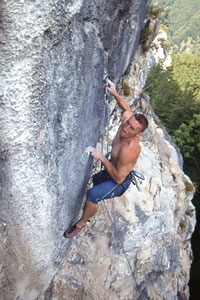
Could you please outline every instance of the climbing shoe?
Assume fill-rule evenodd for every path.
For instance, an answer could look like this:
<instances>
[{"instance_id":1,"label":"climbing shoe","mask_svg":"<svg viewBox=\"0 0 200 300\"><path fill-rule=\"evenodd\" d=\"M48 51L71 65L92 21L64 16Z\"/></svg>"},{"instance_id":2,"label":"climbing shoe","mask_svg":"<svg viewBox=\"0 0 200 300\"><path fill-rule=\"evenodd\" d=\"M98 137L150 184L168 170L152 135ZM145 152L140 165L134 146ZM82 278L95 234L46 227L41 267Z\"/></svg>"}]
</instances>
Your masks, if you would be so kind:
<instances>
[{"instance_id":1,"label":"climbing shoe","mask_svg":"<svg viewBox=\"0 0 200 300\"><path fill-rule=\"evenodd\" d=\"M76 224L75 224L71 226L64 232L63 236L66 238L71 238L77 235L83 228L82 226L82 228L78 228L77 229Z\"/></svg>"}]
</instances>

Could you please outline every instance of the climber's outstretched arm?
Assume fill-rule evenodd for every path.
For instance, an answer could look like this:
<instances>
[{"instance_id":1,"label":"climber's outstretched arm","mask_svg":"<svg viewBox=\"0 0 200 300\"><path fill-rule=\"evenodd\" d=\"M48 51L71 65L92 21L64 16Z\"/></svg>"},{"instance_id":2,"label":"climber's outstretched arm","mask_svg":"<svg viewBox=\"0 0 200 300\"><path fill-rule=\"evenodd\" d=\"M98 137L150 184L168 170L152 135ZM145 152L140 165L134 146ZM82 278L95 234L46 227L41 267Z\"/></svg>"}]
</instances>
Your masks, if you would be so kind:
<instances>
[{"instance_id":1,"label":"climber's outstretched arm","mask_svg":"<svg viewBox=\"0 0 200 300\"><path fill-rule=\"evenodd\" d=\"M131 109L128 103L120 96L116 90L115 84L110 80L108 79L107 81L109 85L108 85L107 89L115 98L118 104L123 111L126 111L131 112Z\"/></svg>"}]
</instances>

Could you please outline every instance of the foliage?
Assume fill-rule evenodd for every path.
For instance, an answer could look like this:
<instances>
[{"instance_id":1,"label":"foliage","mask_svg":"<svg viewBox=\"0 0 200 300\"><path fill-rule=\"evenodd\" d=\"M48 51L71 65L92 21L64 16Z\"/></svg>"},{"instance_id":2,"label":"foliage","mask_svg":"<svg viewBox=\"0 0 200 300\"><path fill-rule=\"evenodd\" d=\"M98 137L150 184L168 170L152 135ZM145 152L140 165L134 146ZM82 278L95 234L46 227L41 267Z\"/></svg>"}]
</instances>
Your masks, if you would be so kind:
<instances>
[{"instance_id":1,"label":"foliage","mask_svg":"<svg viewBox=\"0 0 200 300\"><path fill-rule=\"evenodd\" d=\"M145 27L141 32L140 39L140 41L145 47L146 52L148 49L149 51L149 49L151 45L151 43L149 43L148 47L147 45L149 40L150 42L150 38L154 35L154 31L151 29L147 27Z\"/></svg>"},{"instance_id":2,"label":"foliage","mask_svg":"<svg viewBox=\"0 0 200 300\"><path fill-rule=\"evenodd\" d=\"M155 44L152 43L158 32L159 26L162 23L163 28L167 28L168 20L168 12L165 8L161 7L159 7L156 5L150 5L147 12L146 17L146 21L141 32L140 37L140 42L143 46L143 51L147 51L151 48L155 48Z\"/></svg>"},{"instance_id":3,"label":"foliage","mask_svg":"<svg viewBox=\"0 0 200 300\"><path fill-rule=\"evenodd\" d=\"M181 148L185 158L188 158L193 157L195 152L200 153L200 114L194 114L192 119L188 122L186 124L182 123L176 131L175 129L174 135L174 139L180 148Z\"/></svg>"},{"instance_id":4,"label":"foliage","mask_svg":"<svg viewBox=\"0 0 200 300\"><path fill-rule=\"evenodd\" d=\"M147 15L155 17L160 23L161 24L165 26L166 27L170 26L169 25L169 9L163 6L159 6L154 4L151 4L148 9Z\"/></svg>"},{"instance_id":5,"label":"foliage","mask_svg":"<svg viewBox=\"0 0 200 300\"><path fill-rule=\"evenodd\" d=\"M168 40L164 39L160 39L159 42L160 40L160 45L163 49L167 49L167 51L170 47L170 41L167 39Z\"/></svg>"},{"instance_id":6,"label":"foliage","mask_svg":"<svg viewBox=\"0 0 200 300\"><path fill-rule=\"evenodd\" d=\"M195 101L200 102L200 56L196 55L183 54L183 55L179 54L175 56L172 56L173 60L173 78L175 78L181 90L182 91L190 95L191 95L194 100Z\"/></svg>"},{"instance_id":7,"label":"foliage","mask_svg":"<svg viewBox=\"0 0 200 300\"><path fill-rule=\"evenodd\" d=\"M193 203L196 209L197 223L196 228L192 236L192 248L194 259L191 269L189 286L190 288L190 300L199 299L200 290L199 286L200 278L200 233L199 229L200 219L200 172L199 167L200 141L199 137L200 133L199 122L200 117L199 96L200 91L199 84L199 57L190 56L186 61L185 57L180 56L172 58L175 62L177 57L177 64L172 66L172 72L169 71L173 85L177 84L177 91L174 95L174 109L178 111L178 105L180 105L180 111L183 113L179 115L181 125L175 127L171 126L171 132L180 148L184 156L184 170L195 183L196 181L196 192L193 199ZM174 53L181 53L200 54L200 0L157 0L158 5L163 5L171 9L168 16L170 22L169 25L169 30L172 41L170 49ZM176 96L181 97L178 102ZM168 110L168 111L172 109L171 105Z\"/></svg>"},{"instance_id":8,"label":"foliage","mask_svg":"<svg viewBox=\"0 0 200 300\"><path fill-rule=\"evenodd\" d=\"M190 182L186 181L185 183L186 191L189 192L196 190L195 189L194 185ZM191 215L193 211L194 210L190 211L192 210L186 212L187 215Z\"/></svg>"},{"instance_id":9,"label":"foliage","mask_svg":"<svg viewBox=\"0 0 200 300\"><path fill-rule=\"evenodd\" d=\"M148 14L155 16L157 18L159 18L163 12L163 7L159 7L156 5L151 4L148 9Z\"/></svg>"},{"instance_id":10,"label":"foliage","mask_svg":"<svg viewBox=\"0 0 200 300\"><path fill-rule=\"evenodd\" d=\"M173 52L177 52L177 47L181 51L190 51L190 53L197 53L200 49L198 41L200 37L200 1L198 0L157 0L158 5L169 8L169 12L168 16L169 22L169 29L173 36L173 41L172 48ZM183 41L185 46L183 48L182 46Z\"/></svg>"},{"instance_id":11,"label":"foliage","mask_svg":"<svg viewBox=\"0 0 200 300\"><path fill-rule=\"evenodd\" d=\"M199 158L200 150L200 114L194 114L190 121L185 123L182 123L177 130L174 131L174 139L177 144L181 150L183 154L183 156L187 159L192 159L199 174L200 172Z\"/></svg>"},{"instance_id":12,"label":"foliage","mask_svg":"<svg viewBox=\"0 0 200 300\"><path fill-rule=\"evenodd\" d=\"M122 87L124 96L128 96L126 97L130 96L131 92L131 88L129 84L127 82L123 81L122 83Z\"/></svg>"},{"instance_id":13,"label":"foliage","mask_svg":"<svg viewBox=\"0 0 200 300\"><path fill-rule=\"evenodd\" d=\"M145 88L150 96L152 105L156 114L158 115L162 122L166 127L168 131L172 136L182 152L184 159L185 170L194 181L198 181L200 178L200 168L199 164L200 148L200 70L200 57L196 55L182 54L172 55L172 65L164 71L160 66L153 68L149 74Z\"/></svg>"}]
</instances>

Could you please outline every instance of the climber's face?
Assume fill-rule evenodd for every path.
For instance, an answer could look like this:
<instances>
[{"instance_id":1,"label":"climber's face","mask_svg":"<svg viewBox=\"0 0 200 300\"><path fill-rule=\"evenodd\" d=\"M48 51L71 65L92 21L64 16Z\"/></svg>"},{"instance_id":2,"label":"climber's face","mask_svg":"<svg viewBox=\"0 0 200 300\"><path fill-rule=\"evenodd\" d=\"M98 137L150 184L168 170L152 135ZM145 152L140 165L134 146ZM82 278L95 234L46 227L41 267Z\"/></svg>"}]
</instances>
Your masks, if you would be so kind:
<instances>
[{"instance_id":1,"label":"climber's face","mask_svg":"<svg viewBox=\"0 0 200 300\"><path fill-rule=\"evenodd\" d=\"M122 125L120 133L120 136L124 138L131 138L137 136L137 135L140 136L142 135L141 130L142 132L142 126L136 119L134 115L133 115Z\"/></svg>"}]
</instances>

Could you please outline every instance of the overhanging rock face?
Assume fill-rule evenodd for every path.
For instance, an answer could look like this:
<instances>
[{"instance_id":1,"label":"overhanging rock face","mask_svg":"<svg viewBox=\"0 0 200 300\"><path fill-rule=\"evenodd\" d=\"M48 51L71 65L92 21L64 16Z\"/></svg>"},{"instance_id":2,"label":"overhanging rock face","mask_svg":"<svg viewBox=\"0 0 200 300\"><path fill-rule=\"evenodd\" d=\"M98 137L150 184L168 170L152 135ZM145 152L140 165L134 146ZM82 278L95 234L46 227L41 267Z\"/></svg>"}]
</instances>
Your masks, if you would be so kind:
<instances>
[{"instance_id":1,"label":"overhanging rock face","mask_svg":"<svg viewBox=\"0 0 200 300\"><path fill-rule=\"evenodd\" d=\"M139 192L133 184L122 197L108 200L100 203L98 213L73 241L63 264L45 295L45 300L58 300L63 298L76 300L83 299L141 300L150 299L164 299L168 300L189 299L188 285L192 253L191 254L190 239L194 229L195 217L194 208L191 202L194 192L194 188L190 180L182 171L180 154L166 132L155 124L152 111L147 97L138 96L128 102L135 108L146 112L149 119L149 127L141 141L142 151L135 167L136 170L143 172L146 181L144 190ZM125 82L129 82L131 89L135 89L140 86L147 64L145 57L139 50L134 61L124 79ZM110 137L116 132L117 122L117 109L114 109L110 122ZM136 69L139 72L131 83L131 78ZM115 105L111 102L111 108Z\"/></svg>"},{"instance_id":2,"label":"overhanging rock face","mask_svg":"<svg viewBox=\"0 0 200 300\"><path fill-rule=\"evenodd\" d=\"M149 1L49 1L21 1L2 1L0 21L1 31L1 80L0 84L1 108L0 132L1 138L1 169L0 232L1 236L0 251L2 262L0 298L5 300L14 299L40 299L69 249L70 243L62 238L63 230L77 217L83 198L90 172L92 160L83 152L86 146L95 146L103 120L103 77L105 70L117 81L128 67L136 51L143 20Z\"/></svg>"}]
</instances>

